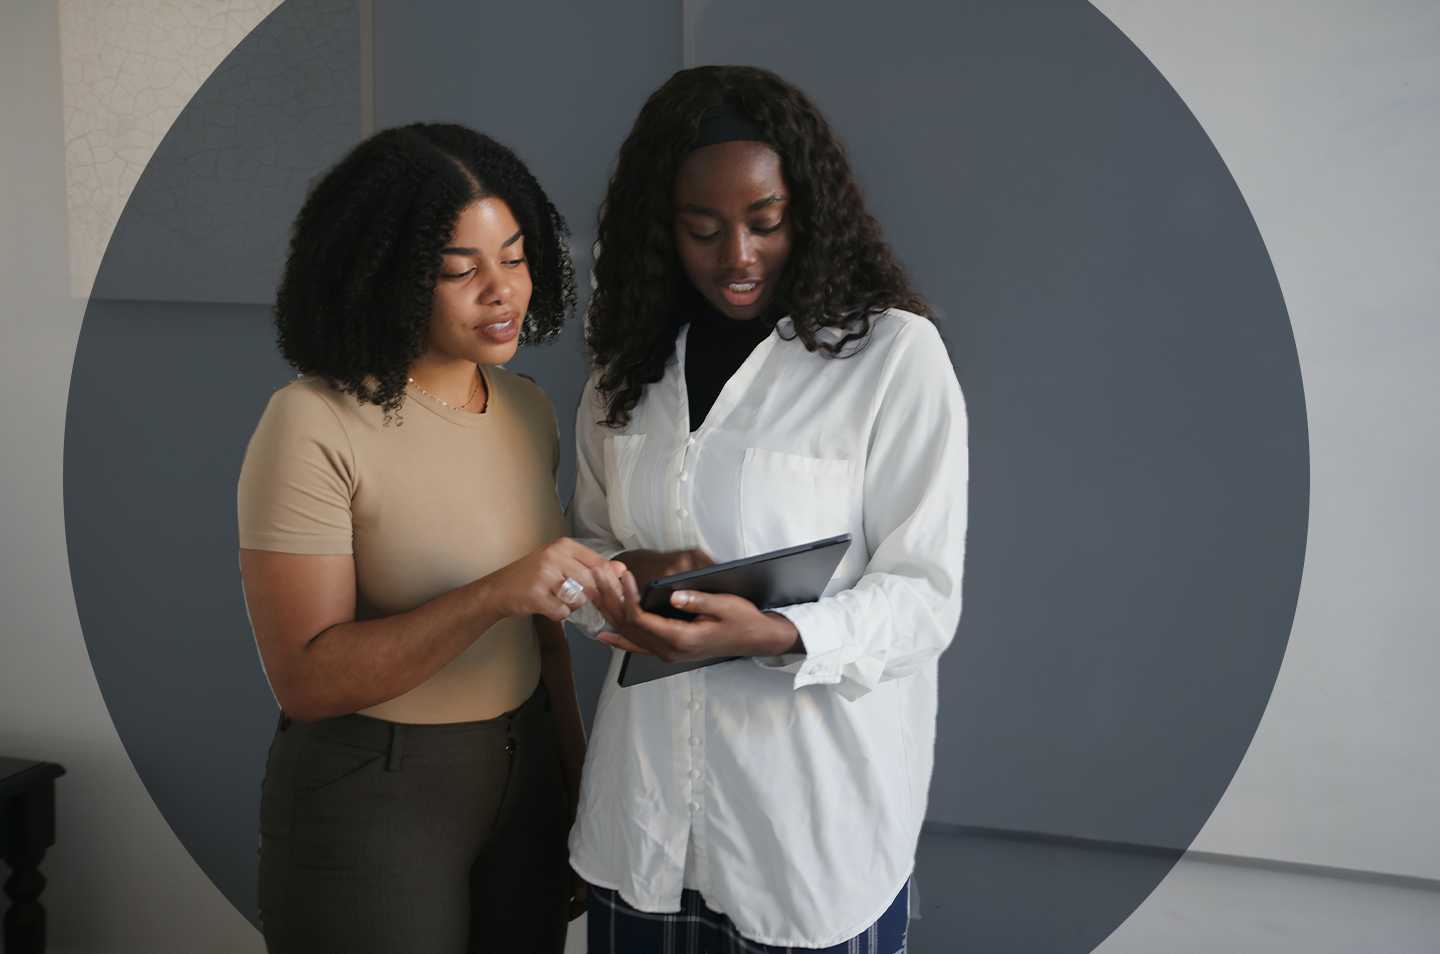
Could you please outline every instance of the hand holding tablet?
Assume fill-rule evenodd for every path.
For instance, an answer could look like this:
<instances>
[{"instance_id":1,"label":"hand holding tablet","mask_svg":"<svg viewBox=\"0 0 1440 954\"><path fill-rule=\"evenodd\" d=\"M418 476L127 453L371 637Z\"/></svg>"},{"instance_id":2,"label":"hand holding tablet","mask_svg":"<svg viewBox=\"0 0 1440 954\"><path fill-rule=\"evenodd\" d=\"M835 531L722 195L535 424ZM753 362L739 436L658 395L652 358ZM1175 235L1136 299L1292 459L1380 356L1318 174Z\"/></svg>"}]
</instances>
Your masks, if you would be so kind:
<instances>
[{"instance_id":1,"label":"hand holding tablet","mask_svg":"<svg viewBox=\"0 0 1440 954\"><path fill-rule=\"evenodd\" d=\"M598 606L621 632L602 634L601 641L627 651L618 680L625 686L732 660L743 655L765 655L767 651L749 652L751 640L776 630L775 618L762 612L770 608L818 600L848 547L849 533L652 580L640 595L631 576L627 581L627 603ZM700 617L672 605L671 598L676 591L734 595L742 600L714 600L712 605L725 608L724 619L708 616Z\"/></svg>"}]
</instances>

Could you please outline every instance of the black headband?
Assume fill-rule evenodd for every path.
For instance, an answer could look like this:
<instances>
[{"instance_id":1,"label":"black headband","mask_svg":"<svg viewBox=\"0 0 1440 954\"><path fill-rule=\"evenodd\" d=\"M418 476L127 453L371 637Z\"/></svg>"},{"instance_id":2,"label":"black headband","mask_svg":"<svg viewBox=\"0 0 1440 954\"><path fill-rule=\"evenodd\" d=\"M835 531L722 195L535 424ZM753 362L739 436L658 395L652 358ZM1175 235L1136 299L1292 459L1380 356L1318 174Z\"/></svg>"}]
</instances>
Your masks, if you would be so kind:
<instances>
[{"instance_id":1,"label":"black headband","mask_svg":"<svg viewBox=\"0 0 1440 954\"><path fill-rule=\"evenodd\" d=\"M711 109L702 116L698 128L696 140L689 151L694 151L707 146L730 141L752 141L768 143L769 139L757 124L732 107L727 105Z\"/></svg>"}]
</instances>

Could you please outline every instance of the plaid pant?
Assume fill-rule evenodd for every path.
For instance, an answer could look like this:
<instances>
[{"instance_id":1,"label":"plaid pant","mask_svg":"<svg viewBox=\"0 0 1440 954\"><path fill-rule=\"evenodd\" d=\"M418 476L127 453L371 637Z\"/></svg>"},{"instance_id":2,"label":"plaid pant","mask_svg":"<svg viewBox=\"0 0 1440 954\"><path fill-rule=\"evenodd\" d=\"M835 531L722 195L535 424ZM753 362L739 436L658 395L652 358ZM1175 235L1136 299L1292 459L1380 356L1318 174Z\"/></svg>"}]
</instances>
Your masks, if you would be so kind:
<instances>
[{"instance_id":1,"label":"plaid pant","mask_svg":"<svg viewBox=\"0 0 1440 954\"><path fill-rule=\"evenodd\" d=\"M590 885L588 891L588 954L791 954L795 952L817 952L821 954L906 954L909 885L908 881L888 908L872 926L849 940L826 948L796 948L762 944L742 937L729 917L709 908L698 891L687 889L682 892L680 912L655 914L639 911L623 900L616 891Z\"/></svg>"}]
</instances>

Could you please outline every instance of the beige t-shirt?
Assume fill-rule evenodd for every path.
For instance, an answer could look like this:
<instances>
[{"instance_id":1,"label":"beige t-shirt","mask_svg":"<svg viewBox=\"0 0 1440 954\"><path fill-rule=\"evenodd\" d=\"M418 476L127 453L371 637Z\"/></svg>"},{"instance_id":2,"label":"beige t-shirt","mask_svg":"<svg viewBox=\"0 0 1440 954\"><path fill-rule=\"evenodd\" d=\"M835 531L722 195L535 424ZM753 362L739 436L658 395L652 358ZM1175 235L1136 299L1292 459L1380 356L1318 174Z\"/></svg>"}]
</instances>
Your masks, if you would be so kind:
<instances>
[{"instance_id":1,"label":"beige t-shirt","mask_svg":"<svg viewBox=\"0 0 1440 954\"><path fill-rule=\"evenodd\" d=\"M555 488L559 434L550 400L534 382L499 368L485 368L490 395L487 410L480 414L450 409L424 395L408 391L401 412L404 423L383 425L381 408L336 391L320 378L303 377L278 390L271 398L248 447L238 486L239 543L242 548L305 554L352 554L355 559L358 620L402 613L498 569L567 532ZM365 715L406 723L442 723L492 718L523 703L539 682L539 651L532 620L527 616L501 620L425 683L400 696L363 711Z\"/></svg>"}]
</instances>

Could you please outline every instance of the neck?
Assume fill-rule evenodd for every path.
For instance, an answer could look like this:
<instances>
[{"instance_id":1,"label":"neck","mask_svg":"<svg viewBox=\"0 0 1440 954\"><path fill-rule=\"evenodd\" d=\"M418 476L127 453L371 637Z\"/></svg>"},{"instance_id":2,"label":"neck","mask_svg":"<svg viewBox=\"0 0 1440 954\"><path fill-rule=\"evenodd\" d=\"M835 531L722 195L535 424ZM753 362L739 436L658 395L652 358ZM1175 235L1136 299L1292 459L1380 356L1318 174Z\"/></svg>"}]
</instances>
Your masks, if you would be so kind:
<instances>
[{"instance_id":1,"label":"neck","mask_svg":"<svg viewBox=\"0 0 1440 954\"><path fill-rule=\"evenodd\" d=\"M476 392L478 367L474 362L465 359L425 355L411 365L408 375L417 385L436 397L454 406L460 406L473 396L472 404L479 405L483 395Z\"/></svg>"}]
</instances>

